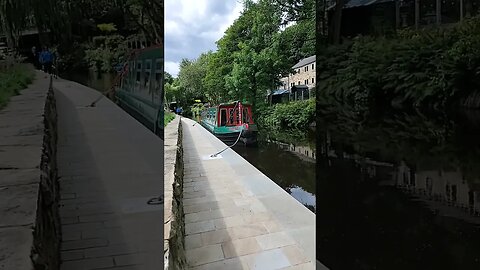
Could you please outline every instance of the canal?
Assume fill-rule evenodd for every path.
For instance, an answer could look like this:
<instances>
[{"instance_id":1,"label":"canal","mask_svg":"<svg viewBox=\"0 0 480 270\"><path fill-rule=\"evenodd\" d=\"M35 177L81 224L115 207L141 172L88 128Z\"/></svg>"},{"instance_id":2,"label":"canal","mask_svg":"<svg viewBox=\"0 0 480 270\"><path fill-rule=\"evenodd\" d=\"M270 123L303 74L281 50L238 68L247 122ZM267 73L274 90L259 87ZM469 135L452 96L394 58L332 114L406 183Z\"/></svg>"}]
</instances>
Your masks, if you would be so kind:
<instances>
[{"instance_id":1,"label":"canal","mask_svg":"<svg viewBox=\"0 0 480 270\"><path fill-rule=\"evenodd\" d=\"M259 144L255 147L246 147L242 145L235 146L233 149L235 151L286 191L298 201L315 213L316 209L315 184L315 132L312 130L308 132L296 134L296 136L291 136L293 131L275 132L272 137L272 132L260 130L259 137Z\"/></svg>"},{"instance_id":2,"label":"canal","mask_svg":"<svg viewBox=\"0 0 480 270\"><path fill-rule=\"evenodd\" d=\"M417 113L394 112L368 116L351 113L349 109L319 112L317 141L319 150L317 158L317 183L319 192L317 206L317 259L332 269L480 269L480 112L465 111L450 114L442 113Z\"/></svg>"},{"instance_id":3,"label":"canal","mask_svg":"<svg viewBox=\"0 0 480 270\"><path fill-rule=\"evenodd\" d=\"M99 74L92 69L87 70L74 72L65 73L60 75L64 79L76 82L102 92L104 92L110 89L112 85L115 78L116 74L103 73Z\"/></svg>"}]
</instances>

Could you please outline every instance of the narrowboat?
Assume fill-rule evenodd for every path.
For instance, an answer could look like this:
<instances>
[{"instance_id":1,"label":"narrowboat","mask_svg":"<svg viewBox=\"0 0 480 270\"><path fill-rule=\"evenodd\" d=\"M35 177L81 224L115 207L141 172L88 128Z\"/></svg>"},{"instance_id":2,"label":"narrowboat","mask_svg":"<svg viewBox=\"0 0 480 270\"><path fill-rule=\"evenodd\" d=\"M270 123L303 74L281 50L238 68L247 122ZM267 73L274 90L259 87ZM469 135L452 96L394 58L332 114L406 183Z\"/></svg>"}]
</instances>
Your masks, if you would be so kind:
<instances>
[{"instance_id":1,"label":"narrowboat","mask_svg":"<svg viewBox=\"0 0 480 270\"><path fill-rule=\"evenodd\" d=\"M201 115L200 124L222 141L228 145L234 144L237 140L245 145L253 145L257 143L257 136L258 130L256 125L253 120L252 108L251 105L242 103L237 101L238 102L224 103L217 106L211 107L204 110Z\"/></svg>"},{"instance_id":2,"label":"narrowboat","mask_svg":"<svg viewBox=\"0 0 480 270\"><path fill-rule=\"evenodd\" d=\"M114 83L115 91L115 98L118 105L144 125L156 134L161 137L163 136L163 123L164 119L163 96L163 48L160 44L149 47L136 49L132 51L122 68Z\"/></svg>"}]
</instances>

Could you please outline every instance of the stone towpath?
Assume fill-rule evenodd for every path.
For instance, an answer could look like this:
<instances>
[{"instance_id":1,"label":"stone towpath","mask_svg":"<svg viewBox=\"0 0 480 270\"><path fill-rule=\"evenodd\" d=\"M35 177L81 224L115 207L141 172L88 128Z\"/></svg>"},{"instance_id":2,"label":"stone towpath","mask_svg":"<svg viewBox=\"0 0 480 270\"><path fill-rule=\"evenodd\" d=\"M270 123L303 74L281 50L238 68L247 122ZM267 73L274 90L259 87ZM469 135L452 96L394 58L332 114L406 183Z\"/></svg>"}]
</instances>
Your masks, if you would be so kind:
<instances>
[{"instance_id":1,"label":"stone towpath","mask_svg":"<svg viewBox=\"0 0 480 270\"><path fill-rule=\"evenodd\" d=\"M233 150L229 149L221 154L221 159L208 159L209 155L226 147L224 144L198 124L189 119L182 118L185 172L184 179L184 202L186 239L185 240L187 261L191 269L199 270L230 269L257 269L261 270L278 269L315 269L315 215L267 177L237 154Z\"/></svg>"},{"instance_id":2,"label":"stone towpath","mask_svg":"<svg viewBox=\"0 0 480 270\"><path fill-rule=\"evenodd\" d=\"M97 103L96 107L85 107L99 96L99 92L76 83L60 79L54 81L58 115L58 160L61 195L60 211L63 239L61 246L62 270L89 269L146 270L163 268L163 204L146 204L150 199L163 194L163 141L105 97Z\"/></svg>"}]
</instances>

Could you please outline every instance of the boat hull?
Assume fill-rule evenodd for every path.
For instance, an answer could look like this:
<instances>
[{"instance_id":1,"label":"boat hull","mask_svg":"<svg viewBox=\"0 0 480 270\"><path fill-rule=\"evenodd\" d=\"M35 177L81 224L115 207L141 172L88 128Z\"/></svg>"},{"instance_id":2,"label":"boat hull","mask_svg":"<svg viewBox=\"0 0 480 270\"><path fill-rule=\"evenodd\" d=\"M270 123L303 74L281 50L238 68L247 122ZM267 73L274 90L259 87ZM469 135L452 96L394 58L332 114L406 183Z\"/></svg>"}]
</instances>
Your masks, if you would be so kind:
<instances>
[{"instance_id":1,"label":"boat hull","mask_svg":"<svg viewBox=\"0 0 480 270\"><path fill-rule=\"evenodd\" d=\"M256 145L257 141L257 131L252 129L248 129L235 127L236 128L232 127L232 129L238 129L238 131L227 131L225 127L220 128L216 128L201 120L201 125L204 127L215 136L223 142L229 146L234 144L238 140L237 144L241 143L248 146ZM239 137L240 132L243 134Z\"/></svg>"}]
</instances>

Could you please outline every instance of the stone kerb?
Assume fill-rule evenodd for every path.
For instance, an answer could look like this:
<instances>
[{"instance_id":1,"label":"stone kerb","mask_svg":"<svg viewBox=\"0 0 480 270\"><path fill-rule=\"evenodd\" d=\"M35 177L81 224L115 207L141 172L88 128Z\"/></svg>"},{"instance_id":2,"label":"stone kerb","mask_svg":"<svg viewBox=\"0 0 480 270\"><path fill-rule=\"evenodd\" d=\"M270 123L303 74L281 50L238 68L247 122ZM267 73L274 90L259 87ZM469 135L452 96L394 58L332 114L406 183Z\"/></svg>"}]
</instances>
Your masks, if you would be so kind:
<instances>
[{"instance_id":1,"label":"stone kerb","mask_svg":"<svg viewBox=\"0 0 480 270\"><path fill-rule=\"evenodd\" d=\"M184 244L185 232L185 227L183 207L183 160L182 129L180 117L177 115L173 121L168 124L164 131L164 183L165 189L164 193L165 197L164 208L164 263L165 261L164 269L184 269L186 266L186 261Z\"/></svg>"},{"instance_id":2,"label":"stone kerb","mask_svg":"<svg viewBox=\"0 0 480 270\"><path fill-rule=\"evenodd\" d=\"M59 261L60 225L58 211L58 187L56 158L57 120L55 98L49 84L49 80L42 78L43 74L37 72L36 80L26 89L22 91L20 95L12 97L9 103L0 113L0 209L1 213L0 226L0 269L30 270L35 269L58 269Z\"/></svg>"}]
</instances>

